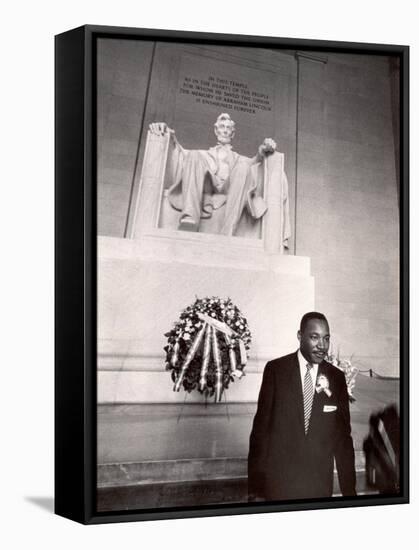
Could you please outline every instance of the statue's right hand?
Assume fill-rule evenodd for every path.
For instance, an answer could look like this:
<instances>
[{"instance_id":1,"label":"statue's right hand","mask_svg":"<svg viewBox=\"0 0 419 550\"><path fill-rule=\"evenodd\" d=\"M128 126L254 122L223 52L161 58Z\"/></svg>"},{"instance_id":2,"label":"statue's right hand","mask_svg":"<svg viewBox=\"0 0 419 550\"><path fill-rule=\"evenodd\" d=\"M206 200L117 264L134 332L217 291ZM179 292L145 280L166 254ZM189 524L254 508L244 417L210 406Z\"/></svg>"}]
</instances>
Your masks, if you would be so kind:
<instances>
[{"instance_id":1,"label":"statue's right hand","mask_svg":"<svg viewBox=\"0 0 419 550\"><path fill-rule=\"evenodd\" d=\"M173 133L173 129L172 131L165 122L154 122L149 125L149 131L153 134L160 136L162 136L167 132Z\"/></svg>"}]
</instances>

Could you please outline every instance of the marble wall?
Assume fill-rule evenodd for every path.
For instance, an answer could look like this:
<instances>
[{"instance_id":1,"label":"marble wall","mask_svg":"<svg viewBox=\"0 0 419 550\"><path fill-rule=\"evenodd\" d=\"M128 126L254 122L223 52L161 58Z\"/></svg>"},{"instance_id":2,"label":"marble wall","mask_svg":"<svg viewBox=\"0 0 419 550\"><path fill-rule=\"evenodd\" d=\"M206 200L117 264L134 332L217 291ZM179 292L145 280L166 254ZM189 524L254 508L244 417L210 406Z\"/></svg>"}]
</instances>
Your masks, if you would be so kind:
<instances>
[{"instance_id":1,"label":"marble wall","mask_svg":"<svg viewBox=\"0 0 419 550\"><path fill-rule=\"evenodd\" d=\"M98 234L124 237L126 229L131 194L142 132L142 126L154 45L150 42L144 41L107 39L98 41L97 54L97 160L98 184L97 188L98 218Z\"/></svg>"},{"instance_id":2,"label":"marble wall","mask_svg":"<svg viewBox=\"0 0 419 550\"><path fill-rule=\"evenodd\" d=\"M312 264L312 272L316 282L316 308L326 313L330 321L335 350L347 357L353 355L354 362L362 369L371 368L383 375L398 375L399 371L399 225L395 148L392 119L390 67L388 58L343 54L299 58L298 175L297 183L296 254L310 256Z\"/></svg>"}]
</instances>

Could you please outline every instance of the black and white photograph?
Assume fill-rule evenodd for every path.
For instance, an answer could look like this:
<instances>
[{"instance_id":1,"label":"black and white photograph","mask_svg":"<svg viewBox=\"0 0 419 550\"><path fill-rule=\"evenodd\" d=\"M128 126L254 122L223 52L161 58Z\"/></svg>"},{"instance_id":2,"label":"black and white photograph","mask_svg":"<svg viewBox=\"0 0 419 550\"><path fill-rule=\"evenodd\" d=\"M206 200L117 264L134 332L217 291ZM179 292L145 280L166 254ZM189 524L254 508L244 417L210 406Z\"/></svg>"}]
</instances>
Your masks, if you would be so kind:
<instances>
[{"instance_id":1,"label":"black and white photograph","mask_svg":"<svg viewBox=\"0 0 419 550\"><path fill-rule=\"evenodd\" d=\"M206 3L187 0L149 2L76 0L69 3L20 1L3 6L2 59L2 296L1 459L2 483L0 547L8 549L266 550L270 548L328 550L391 550L415 546L419 505L419 476L415 466L419 452L418 345L418 161L418 37L414 3L353 0L349 3L320 0Z\"/></svg>"},{"instance_id":2,"label":"black and white photograph","mask_svg":"<svg viewBox=\"0 0 419 550\"><path fill-rule=\"evenodd\" d=\"M402 385L409 372L402 360L401 241L401 207L406 192L401 171L401 55L387 51L292 45L247 45L152 37L99 35L95 45L97 273L97 512L196 510L215 505L243 507L278 504L286 506L361 501L374 497L385 499L406 496L401 483L404 441L400 439Z\"/></svg>"}]
</instances>

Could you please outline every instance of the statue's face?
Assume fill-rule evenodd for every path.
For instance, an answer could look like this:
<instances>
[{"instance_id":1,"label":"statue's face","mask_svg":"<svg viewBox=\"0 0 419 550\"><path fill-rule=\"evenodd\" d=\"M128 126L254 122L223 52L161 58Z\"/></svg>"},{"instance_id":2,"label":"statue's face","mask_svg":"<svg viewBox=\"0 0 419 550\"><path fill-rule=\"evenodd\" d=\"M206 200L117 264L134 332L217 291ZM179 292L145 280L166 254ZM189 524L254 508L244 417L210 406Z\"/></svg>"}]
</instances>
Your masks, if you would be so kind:
<instances>
[{"instance_id":1,"label":"statue's face","mask_svg":"<svg viewBox=\"0 0 419 550\"><path fill-rule=\"evenodd\" d=\"M234 123L230 120L220 120L215 126L215 134L219 143L223 144L227 144L231 143L235 133L234 128Z\"/></svg>"}]
</instances>

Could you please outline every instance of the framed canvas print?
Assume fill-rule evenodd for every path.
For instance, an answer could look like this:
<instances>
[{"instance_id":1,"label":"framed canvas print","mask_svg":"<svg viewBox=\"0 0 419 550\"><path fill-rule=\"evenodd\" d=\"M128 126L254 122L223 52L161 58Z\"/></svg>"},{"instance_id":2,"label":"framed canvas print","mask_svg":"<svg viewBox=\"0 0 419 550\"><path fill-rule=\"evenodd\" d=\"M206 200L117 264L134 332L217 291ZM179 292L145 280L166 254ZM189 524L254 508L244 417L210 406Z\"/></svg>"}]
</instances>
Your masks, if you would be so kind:
<instances>
[{"instance_id":1,"label":"framed canvas print","mask_svg":"<svg viewBox=\"0 0 419 550\"><path fill-rule=\"evenodd\" d=\"M56 513L83 523L94 523L402 503L408 501L408 47L124 28L85 26L56 36Z\"/></svg>"}]
</instances>

